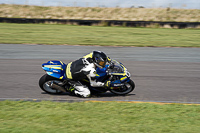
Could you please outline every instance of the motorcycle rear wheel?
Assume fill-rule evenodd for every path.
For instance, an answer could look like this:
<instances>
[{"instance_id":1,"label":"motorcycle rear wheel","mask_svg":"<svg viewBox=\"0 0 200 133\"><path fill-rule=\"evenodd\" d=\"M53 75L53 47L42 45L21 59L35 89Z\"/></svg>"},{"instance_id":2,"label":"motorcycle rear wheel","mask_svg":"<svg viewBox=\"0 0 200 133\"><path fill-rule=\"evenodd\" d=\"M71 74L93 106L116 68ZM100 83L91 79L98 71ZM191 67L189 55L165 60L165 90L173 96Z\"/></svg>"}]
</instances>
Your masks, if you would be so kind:
<instances>
[{"instance_id":1,"label":"motorcycle rear wheel","mask_svg":"<svg viewBox=\"0 0 200 133\"><path fill-rule=\"evenodd\" d=\"M125 95L133 91L135 87L135 83L131 80L129 82L125 83L125 85L124 86L119 88L120 89L110 89L111 92L117 95Z\"/></svg>"},{"instance_id":2,"label":"motorcycle rear wheel","mask_svg":"<svg viewBox=\"0 0 200 133\"><path fill-rule=\"evenodd\" d=\"M52 81L58 83L63 82L58 79L48 75L49 74L46 74L42 76L39 81L39 85L42 90L49 94L59 94L64 93L62 91L51 88L50 85Z\"/></svg>"}]
</instances>

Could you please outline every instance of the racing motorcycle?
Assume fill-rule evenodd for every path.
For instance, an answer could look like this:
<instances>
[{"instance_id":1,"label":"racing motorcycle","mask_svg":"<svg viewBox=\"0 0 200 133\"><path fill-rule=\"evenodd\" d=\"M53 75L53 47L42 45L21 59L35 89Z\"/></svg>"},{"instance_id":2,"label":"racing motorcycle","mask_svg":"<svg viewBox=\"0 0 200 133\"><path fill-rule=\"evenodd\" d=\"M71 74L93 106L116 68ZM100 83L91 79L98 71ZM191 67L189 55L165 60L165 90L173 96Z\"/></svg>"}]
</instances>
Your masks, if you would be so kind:
<instances>
[{"instance_id":1,"label":"racing motorcycle","mask_svg":"<svg viewBox=\"0 0 200 133\"><path fill-rule=\"evenodd\" d=\"M115 60L111 60L103 69L97 67L96 72L96 80L102 82L111 81L110 87L94 87L90 86L89 80L85 79L81 80L81 84L86 85L90 90L92 94L104 93L108 91L109 91L117 95L125 95L133 91L135 87L135 85L134 81L130 79L131 75L122 63ZM42 64L42 66L43 70L47 73L40 78L39 83L40 88L47 93L52 94L57 94L66 93L72 84L69 81L66 77L65 73L67 65L61 61L56 60L52 60Z\"/></svg>"}]
</instances>

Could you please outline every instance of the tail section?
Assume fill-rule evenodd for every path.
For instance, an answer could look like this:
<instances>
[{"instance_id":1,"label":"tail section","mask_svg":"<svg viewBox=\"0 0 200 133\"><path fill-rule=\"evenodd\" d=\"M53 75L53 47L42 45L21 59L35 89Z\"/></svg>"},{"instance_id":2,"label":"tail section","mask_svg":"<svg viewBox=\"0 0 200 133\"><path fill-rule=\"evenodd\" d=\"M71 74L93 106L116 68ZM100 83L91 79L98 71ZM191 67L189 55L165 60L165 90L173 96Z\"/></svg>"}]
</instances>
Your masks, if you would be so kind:
<instances>
[{"instance_id":1,"label":"tail section","mask_svg":"<svg viewBox=\"0 0 200 133\"><path fill-rule=\"evenodd\" d=\"M66 65L66 64L61 61L53 60L54 61L49 61L46 63L42 64L42 67L44 71L46 71L47 74L53 77L60 79L66 79L65 73Z\"/></svg>"}]
</instances>

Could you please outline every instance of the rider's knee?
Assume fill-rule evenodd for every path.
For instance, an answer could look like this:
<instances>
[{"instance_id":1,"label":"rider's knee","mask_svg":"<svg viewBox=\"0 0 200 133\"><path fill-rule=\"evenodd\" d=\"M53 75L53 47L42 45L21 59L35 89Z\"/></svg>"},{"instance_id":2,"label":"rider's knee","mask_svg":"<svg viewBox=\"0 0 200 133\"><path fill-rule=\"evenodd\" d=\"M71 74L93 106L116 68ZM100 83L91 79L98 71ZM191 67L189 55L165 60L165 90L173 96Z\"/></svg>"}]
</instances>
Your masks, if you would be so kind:
<instances>
[{"instance_id":1,"label":"rider's knee","mask_svg":"<svg viewBox=\"0 0 200 133\"><path fill-rule=\"evenodd\" d=\"M74 93L79 96L84 97L90 97L91 92L90 91L87 87L83 86L76 86L75 89Z\"/></svg>"}]
</instances>

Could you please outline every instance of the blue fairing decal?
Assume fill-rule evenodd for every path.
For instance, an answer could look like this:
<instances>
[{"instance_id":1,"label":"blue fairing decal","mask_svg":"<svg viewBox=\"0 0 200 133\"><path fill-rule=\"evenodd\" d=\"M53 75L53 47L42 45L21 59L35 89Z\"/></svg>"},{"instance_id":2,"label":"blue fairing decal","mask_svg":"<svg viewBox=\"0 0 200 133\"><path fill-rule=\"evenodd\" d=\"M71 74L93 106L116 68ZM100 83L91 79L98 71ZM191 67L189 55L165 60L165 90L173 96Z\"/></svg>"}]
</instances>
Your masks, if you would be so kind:
<instances>
[{"instance_id":1,"label":"blue fairing decal","mask_svg":"<svg viewBox=\"0 0 200 133\"><path fill-rule=\"evenodd\" d=\"M65 72L66 64L62 63L64 62L58 61L49 61L46 63L42 64L42 69L43 67L44 71L46 71L48 75L61 79L65 79Z\"/></svg>"}]
</instances>

